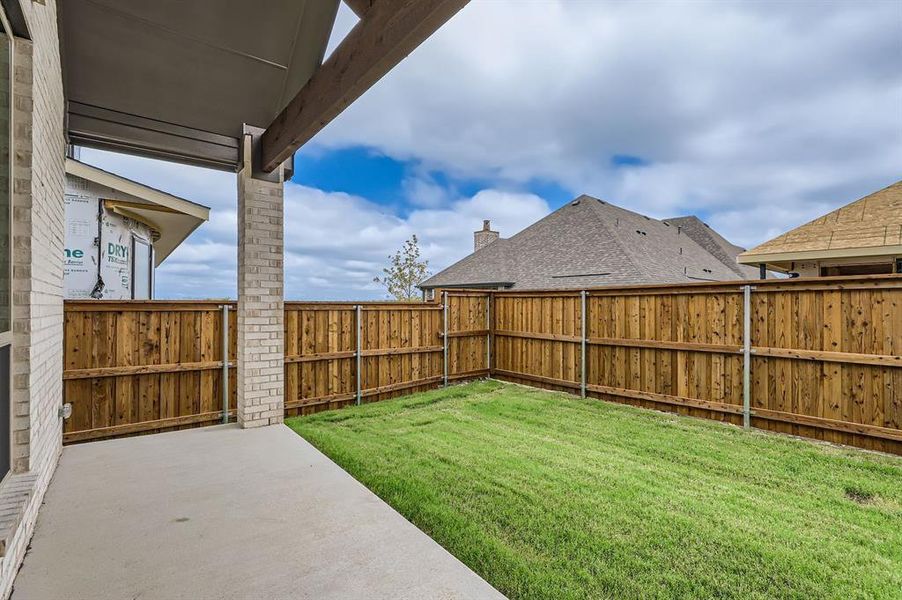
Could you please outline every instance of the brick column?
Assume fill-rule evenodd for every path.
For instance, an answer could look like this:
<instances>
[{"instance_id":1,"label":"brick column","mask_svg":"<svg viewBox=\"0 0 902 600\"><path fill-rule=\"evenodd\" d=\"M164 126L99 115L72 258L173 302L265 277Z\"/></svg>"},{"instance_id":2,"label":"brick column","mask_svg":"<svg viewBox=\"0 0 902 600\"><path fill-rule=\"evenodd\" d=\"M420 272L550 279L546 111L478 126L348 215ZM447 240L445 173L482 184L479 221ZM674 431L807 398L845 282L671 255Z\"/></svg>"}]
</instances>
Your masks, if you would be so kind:
<instances>
[{"instance_id":1,"label":"brick column","mask_svg":"<svg viewBox=\"0 0 902 600\"><path fill-rule=\"evenodd\" d=\"M238 174L238 290L237 337L237 403L238 423L245 428L281 423L284 415L283 248L283 174L280 166L276 183L252 177L251 135L245 135L243 139L243 168Z\"/></svg>"}]
</instances>

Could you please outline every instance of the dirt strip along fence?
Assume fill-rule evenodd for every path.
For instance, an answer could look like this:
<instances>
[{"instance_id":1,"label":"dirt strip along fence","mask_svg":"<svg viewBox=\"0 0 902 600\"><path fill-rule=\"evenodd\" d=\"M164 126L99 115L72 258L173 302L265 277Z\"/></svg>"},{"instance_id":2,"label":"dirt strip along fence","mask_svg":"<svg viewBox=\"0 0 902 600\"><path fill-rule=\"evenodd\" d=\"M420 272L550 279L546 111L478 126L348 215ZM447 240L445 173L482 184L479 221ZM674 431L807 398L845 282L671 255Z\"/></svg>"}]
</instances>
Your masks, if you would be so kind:
<instances>
[{"instance_id":1,"label":"dirt strip along fence","mask_svg":"<svg viewBox=\"0 0 902 600\"><path fill-rule=\"evenodd\" d=\"M492 377L682 414L743 424L744 412L753 427L895 453L902 455L902 278L898 275L872 277L754 281L748 284L748 385L744 385L745 345L745 290L741 282L676 286L641 286L569 292L500 292L493 294L493 352ZM748 409L743 408L747 389Z\"/></svg>"},{"instance_id":2,"label":"dirt strip along fence","mask_svg":"<svg viewBox=\"0 0 902 600\"><path fill-rule=\"evenodd\" d=\"M66 301L65 306L63 399L72 405L72 416L64 423L64 443L69 443L203 426L223 422L223 405L228 402L228 417L234 421L237 403L235 372L237 346L235 302L208 301ZM388 303L384 302L345 303L285 302L285 407L287 416L346 406L359 402L371 402L437 387L449 382L488 376L488 293L459 293L447 296L447 315L441 302ZM447 326L447 349L445 353L443 332Z\"/></svg>"}]
</instances>

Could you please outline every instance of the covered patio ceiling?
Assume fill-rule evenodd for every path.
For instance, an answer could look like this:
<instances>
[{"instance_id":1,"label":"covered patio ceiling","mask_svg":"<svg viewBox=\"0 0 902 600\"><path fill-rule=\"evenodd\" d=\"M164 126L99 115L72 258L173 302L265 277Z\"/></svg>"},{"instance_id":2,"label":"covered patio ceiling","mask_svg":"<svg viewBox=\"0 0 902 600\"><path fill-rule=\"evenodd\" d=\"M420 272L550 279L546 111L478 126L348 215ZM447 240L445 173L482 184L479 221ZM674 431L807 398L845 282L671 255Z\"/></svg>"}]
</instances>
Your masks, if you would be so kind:
<instances>
[{"instance_id":1,"label":"covered patio ceiling","mask_svg":"<svg viewBox=\"0 0 902 600\"><path fill-rule=\"evenodd\" d=\"M340 0L67 0L61 3L60 25L69 140L72 144L131 153L227 170L237 169L243 124L265 129L261 150L265 171L272 171L465 5L468 0L347 0L361 20L324 64L323 59Z\"/></svg>"}]
</instances>

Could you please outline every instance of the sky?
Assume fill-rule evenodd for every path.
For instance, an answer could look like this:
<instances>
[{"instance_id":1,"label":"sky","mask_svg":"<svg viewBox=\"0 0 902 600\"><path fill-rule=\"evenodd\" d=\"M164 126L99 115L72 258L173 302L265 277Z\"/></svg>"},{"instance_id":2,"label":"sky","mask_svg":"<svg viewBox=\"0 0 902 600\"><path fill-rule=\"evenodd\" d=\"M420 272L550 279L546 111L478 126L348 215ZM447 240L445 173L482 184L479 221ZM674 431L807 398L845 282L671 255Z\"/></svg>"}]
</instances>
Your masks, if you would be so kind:
<instances>
[{"instance_id":1,"label":"sky","mask_svg":"<svg viewBox=\"0 0 902 600\"><path fill-rule=\"evenodd\" d=\"M584 192L658 219L695 213L732 242L748 248L902 178L902 1L806 2L503 0L474 0L296 154L294 178L285 185L286 299L376 299L386 294L373 279L407 238L415 233L433 274L468 254L484 218L507 238ZM158 268L157 298L236 297L236 175L84 148L81 160L211 207L211 217ZM356 17L342 4L328 51L353 27Z\"/></svg>"}]
</instances>

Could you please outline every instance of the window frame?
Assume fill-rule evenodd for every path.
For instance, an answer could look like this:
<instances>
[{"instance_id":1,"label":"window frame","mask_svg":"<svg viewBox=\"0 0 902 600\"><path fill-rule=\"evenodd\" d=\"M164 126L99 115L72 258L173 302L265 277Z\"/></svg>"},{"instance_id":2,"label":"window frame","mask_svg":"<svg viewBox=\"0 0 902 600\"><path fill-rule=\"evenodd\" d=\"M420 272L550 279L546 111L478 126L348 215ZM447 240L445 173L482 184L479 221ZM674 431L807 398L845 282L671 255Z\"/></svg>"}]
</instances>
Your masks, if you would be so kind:
<instances>
[{"instance_id":1,"label":"window frame","mask_svg":"<svg viewBox=\"0 0 902 600\"><path fill-rule=\"evenodd\" d=\"M9 105L8 109L9 113L8 140L9 147L8 158L8 185L9 201L8 206L9 242L9 254L6 266L10 290L8 298L9 330L0 332L0 346L12 345L13 335L13 253L14 240L13 203L14 157L15 153L13 140L15 127L14 119L15 49L15 37L4 7L0 4L0 27L8 39L9 55Z\"/></svg>"},{"instance_id":2,"label":"window frame","mask_svg":"<svg viewBox=\"0 0 902 600\"><path fill-rule=\"evenodd\" d=\"M8 162L7 166L8 172L7 191L8 195L8 254L6 264L9 292L7 300L8 320L8 330L0 332L0 348L7 349L8 364L6 366L7 377L5 383L6 388L5 392L8 412L8 421L6 425L8 429L8 462L7 469L0 479L0 486L4 485L15 472L14 458L15 454L13 407L14 402L12 381L14 349L13 337L14 307L13 255L15 227L13 218L14 212L14 198L13 189L15 157L14 135L15 127L15 91L15 67L16 37L6 13L5 5L0 4L0 25L2 32L6 36L9 55L8 68L8 140Z\"/></svg>"},{"instance_id":3,"label":"window frame","mask_svg":"<svg viewBox=\"0 0 902 600\"><path fill-rule=\"evenodd\" d=\"M138 254L136 250L139 243L147 247L147 279L146 283L148 292L148 297L140 300L148 300L153 298L153 245L151 241L133 233L132 236L131 261L131 298L136 300L136 285L138 280L138 276L137 260Z\"/></svg>"}]
</instances>

